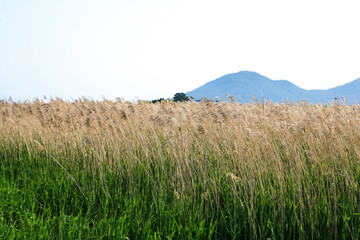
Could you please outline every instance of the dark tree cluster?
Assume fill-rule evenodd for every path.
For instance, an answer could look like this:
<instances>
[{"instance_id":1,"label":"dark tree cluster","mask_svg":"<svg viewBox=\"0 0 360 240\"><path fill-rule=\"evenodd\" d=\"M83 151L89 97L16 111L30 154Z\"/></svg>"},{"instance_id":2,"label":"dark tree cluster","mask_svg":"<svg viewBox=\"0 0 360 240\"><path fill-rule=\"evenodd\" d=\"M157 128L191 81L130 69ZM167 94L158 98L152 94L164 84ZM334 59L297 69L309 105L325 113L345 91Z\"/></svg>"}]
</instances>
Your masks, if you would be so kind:
<instances>
[{"instance_id":1,"label":"dark tree cluster","mask_svg":"<svg viewBox=\"0 0 360 240\"><path fill-rule=\"evenodd\" d=\"M172 99L173 101L177 102L188 101L194 98L192 97L190 97L185 94L186 93L178 92L180 93L176 93ZM155 99L150 101L151 103L155 103L163 101L169 100L171 99L158 98L160 99Z\"/></svg>"},{"instance_id":2,"label":"dark tree cluster","mask_svg":"<svg viewBox=\"0 0 360 240\"><path fill-rule=\"evenodd\" d=\"M151 103L155 103L163 101L165 101L165 99L163 98L158 98L160 99L155 99L150 101Z\"/></svg>"},{"instance_id":3,"label":"dark tree cluster","mask_svg":"<svg viewBox=\"0 0 360 240\"><path fill-rule=\"evenodd\" d=\"M173 98L173 101L177 102L188 101L191 99L192 99L192 97L188 97L185 93L181 92L180 93L176 93Z\"/></svg>"}]
</instances>

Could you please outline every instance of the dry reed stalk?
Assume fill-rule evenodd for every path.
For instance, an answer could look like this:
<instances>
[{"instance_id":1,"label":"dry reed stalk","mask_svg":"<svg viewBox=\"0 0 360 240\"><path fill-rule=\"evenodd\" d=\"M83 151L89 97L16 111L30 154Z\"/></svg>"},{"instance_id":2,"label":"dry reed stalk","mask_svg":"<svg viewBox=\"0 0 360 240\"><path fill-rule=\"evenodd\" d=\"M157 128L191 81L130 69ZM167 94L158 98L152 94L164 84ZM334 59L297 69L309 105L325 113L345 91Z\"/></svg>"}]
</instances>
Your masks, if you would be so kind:
<instances>
[{"instance_id":1,"label":"dry reed stalk","mask_svg":"<svg viewBox=\"0 0 360 240\"><path fill-rule=\"evenodd\" d=\"M0 139L12 146L33 140L40 141L57 160L64 156L69 156L69 152L81 151L86 163L100 168L103 163L113 166L126 163L128 177L134 178L134 171L140 166L149 169L155 166L159 174L168 174L169 180L178 194L177 198L184 199L187 189L196 189L194 179L198 179L213 192L209 193L216 199L218 195L217 184L208 174L211 168L215 168L222 176L231 173L232 179L254 189L257 184L262 190L267 183L261 180L274 174L274 180L280 185L290 180L301 185L307 173L313 169L321 169L322 174L334 175L334 164L339 174L345 177L348 184L355 184L354 173L350 170L349 151L354 162L360 160L360 105L351 106L335 102L330 105L311 105L302 100L300 104L285 102L281 104L265 102L253 104L237 104L233 98L231 103L224 102L216 103L208 101L201 103L176 103L169 101L154 104L104 101L98 102L81 99L72 103L56 100L45 103L38 99L31 103L1 102L0 107ZM311 195L303 196L304 186L297 191L300 204L311 201ZM161 173L161 168L171 168L173 172ZM77 156L72 155L66 160L76 162ZM285 193L271 192L278 199ZM317 193L311 193L315 199ZM311 190L311 185L304 185ZM255 196L249 195L250 201Z\"/></svg>"}]
</instances>

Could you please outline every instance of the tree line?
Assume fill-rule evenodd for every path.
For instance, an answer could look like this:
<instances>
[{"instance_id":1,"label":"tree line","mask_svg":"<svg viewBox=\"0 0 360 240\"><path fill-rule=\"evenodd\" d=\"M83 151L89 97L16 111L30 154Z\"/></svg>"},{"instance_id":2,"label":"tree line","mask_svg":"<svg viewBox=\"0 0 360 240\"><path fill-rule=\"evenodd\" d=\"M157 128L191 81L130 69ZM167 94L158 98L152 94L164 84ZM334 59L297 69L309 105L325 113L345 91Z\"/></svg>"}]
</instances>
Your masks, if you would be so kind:
<instances>
[{"instance_id":1,"label":"tree line","mask_svg":"<svg viewBox=\"0 0 360 240\"><path fill-rule=\"evenodd\" d=\"M182 92L178 92L180 93L177 93L171 98L173 101L178 102L189 101L194 98L190 96L188 96L184 93ZM170 99L158 98L160 99L155 99L150 101L151 103L155 103L163 101L170 100Z\"/></svg>"}]
</instances>

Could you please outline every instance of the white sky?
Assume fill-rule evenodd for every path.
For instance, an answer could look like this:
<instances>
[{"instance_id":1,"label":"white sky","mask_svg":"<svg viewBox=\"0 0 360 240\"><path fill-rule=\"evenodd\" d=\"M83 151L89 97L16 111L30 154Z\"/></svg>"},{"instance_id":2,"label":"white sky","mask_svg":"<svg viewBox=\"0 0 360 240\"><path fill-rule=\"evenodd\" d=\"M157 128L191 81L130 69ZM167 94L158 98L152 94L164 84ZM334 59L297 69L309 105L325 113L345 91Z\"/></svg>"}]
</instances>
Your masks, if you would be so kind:
<instances>
[{"instance_id":1,"label":"white sky","mask_svg":"<svg viewBox=\"0 0 360 240\"><path fill-rule=\"evenodd\" d=\"M48 96L68 98L76 98L83 96L99 98L103 95L107 98L122 97L126 99L151 99L163 97L171 97L177 92L187 92L223 75L244 70L255 71L274 80L286 79L305 89L324 89L347 83L360 77L360 1L304 0L300 1L284 0L251 0L245 1L217 0L95 0L61 0L56 1L42 0L0 0L0 98L11 96L15 99L31 99L35 97Z\"/></svg>"}]
</instances>

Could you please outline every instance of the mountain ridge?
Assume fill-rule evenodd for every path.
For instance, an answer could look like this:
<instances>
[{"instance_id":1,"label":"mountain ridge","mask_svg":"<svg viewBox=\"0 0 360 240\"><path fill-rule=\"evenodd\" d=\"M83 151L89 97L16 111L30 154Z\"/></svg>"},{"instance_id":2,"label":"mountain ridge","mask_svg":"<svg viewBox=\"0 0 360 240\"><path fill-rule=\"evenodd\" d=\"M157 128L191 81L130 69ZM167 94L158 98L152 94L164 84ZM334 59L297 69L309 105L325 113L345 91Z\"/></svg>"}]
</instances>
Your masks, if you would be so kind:
<instances>
[{"instance_id":1,"label":"mountain ridge","mask_svg":"<svg viewBox=\"0 0 360 240\"><path fill-rule=\"evenodd\" d=\"M281 102L284 100L299 102L301 100L305 99L310 103L320 103L327 104L331 102L336 98L342 99L343 95L349 104L353 104L357 101L354 99L360 99L360 78L354 80L348 83L333 88L325 89L319 89L307 90L302 88L287 80L273 80L256 72L248 71L239 71L241 72L227 74L209 82L191 91L186 94L197 99L205 98L214 99L219 96L222 99L227 99L227 94L231 94L238 102L248 102L252 101L251 95L259 99L263 97L267 100L275 102Z\"/></svg>"}]
</instances>

